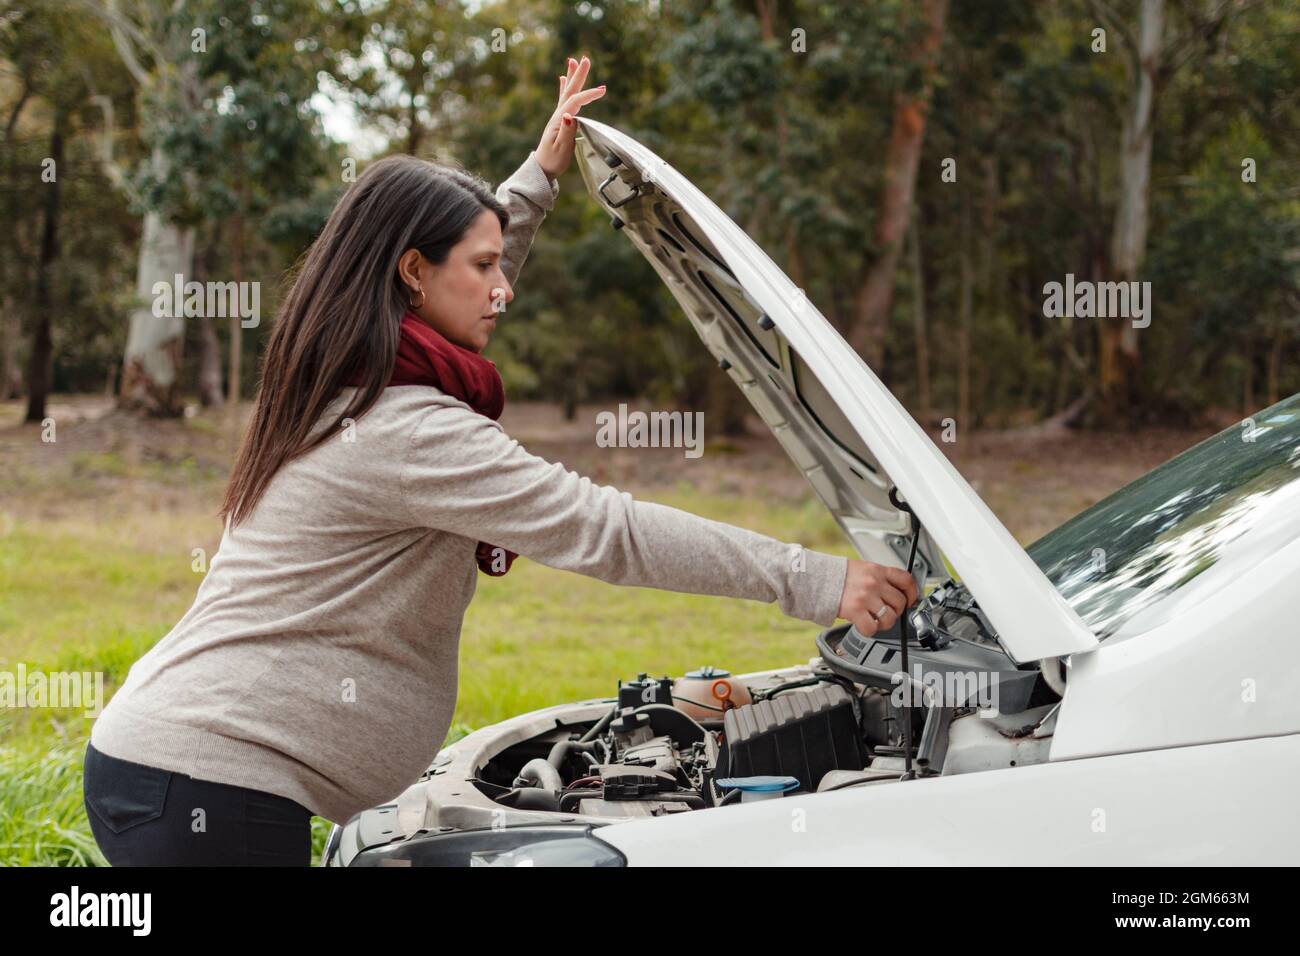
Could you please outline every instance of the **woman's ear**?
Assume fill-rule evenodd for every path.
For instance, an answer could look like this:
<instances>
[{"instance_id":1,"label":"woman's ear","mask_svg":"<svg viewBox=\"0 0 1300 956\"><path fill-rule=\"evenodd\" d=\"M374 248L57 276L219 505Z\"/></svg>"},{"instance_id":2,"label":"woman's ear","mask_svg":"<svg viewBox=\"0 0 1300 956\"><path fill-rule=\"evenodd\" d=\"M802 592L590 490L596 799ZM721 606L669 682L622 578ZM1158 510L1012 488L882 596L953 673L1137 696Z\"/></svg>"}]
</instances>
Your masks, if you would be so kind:
<instances>
[{"instance_id":1,"label":"woman's ear","mask_svg":"<svg viewBox=\"0 0 1300 956\"><path fill-rule=\"evenodd\" d=\"M399 257L398 266L399 277L409 290L414 293L421 283L420 268L423 258L422 254L416 249L412 248L407 250Z\"/></svg>"}]
</instances>

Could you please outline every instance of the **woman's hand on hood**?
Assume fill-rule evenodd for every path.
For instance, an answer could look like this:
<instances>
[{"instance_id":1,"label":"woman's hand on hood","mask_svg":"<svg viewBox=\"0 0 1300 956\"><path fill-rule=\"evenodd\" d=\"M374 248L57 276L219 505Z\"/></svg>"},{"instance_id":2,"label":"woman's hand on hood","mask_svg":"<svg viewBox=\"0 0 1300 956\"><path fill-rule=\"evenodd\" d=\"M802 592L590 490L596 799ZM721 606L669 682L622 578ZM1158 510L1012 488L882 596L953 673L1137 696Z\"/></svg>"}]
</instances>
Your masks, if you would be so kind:
<instances>
[{"instance_id":1,"label":"woman's hand on hood","mask_svg":"<svg viewBox=\"0 0 1300 956\"><path fill-rule=\"evenodd\" d=\"M573 158L577 128L576 117L581 107L602 97L605 91L604 85L590 89L584 89L590 67L590 60L584 55L579 61L569 57L567 75L559 77L559 98L556 110L549 119L536 150L536 158L548 177L555 180L566 171Z\"/></svg>"}]
</instances>

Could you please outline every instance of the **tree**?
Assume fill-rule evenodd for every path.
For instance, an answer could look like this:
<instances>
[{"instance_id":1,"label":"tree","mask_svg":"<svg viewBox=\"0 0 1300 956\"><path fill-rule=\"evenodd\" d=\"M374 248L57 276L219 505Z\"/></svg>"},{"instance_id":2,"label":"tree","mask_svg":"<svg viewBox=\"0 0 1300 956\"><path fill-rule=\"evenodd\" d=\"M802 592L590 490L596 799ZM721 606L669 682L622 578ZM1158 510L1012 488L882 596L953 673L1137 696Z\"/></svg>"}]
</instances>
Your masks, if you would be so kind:
<instances>
[{"instance_id":1,"label":"tree","mask_svg":"<svg viewBox=\"0 0 1300 956\"><path fill-rule=\"evenodd\" d=\"M1089 0L1089 10L1121 40L1129 92L1123 115L1120 149L1118 197L1110 246L1110 280L1128 283L1139 279L1148 242L1152 154L1159 96L1175 72L1190 59L1210 47L1233 13L1249 5L1242 0L1212 0L1202 13L1194 2L1174 3L1188 22L1178 34L1167 29L1166 0L1141 0L1136 31L1103 0ZM1142 399L1138 329L1131 322L1100 324L1098 367L1100 398L1107 418L1124 418L1140 407Z\"/></svg>"},{"instance_id":2,"label":"tree","mask_svg":"<svg viewBox=\"0 0 1300 956\"><path fill-rule=\"evenodd\" d=\"M168 416L181 413L179 370L184 325L182 316L156 313L152 307L155 285L174 283L176 275L189 276L193 268L194 226L174 221L145 194L119 163L113 149L112 102L101 98L105 123L102 157L107 175L138 205L143 206L143 225L136 270L136 304L130 315L118 401L121 408ZM183 53L194 41L184 6L167 8L160 0L134 0L129 11L122 9L119 0L106 0L99 13L106 22L119 56L137 85L137 95L152 121L142 134L147 147L146 176L155 181L166 180L174 166L159 141L170 125L201 106L202 96L191 61L182 63Z\"/></svg>"},{"instance_id":3,"label":"tree","mask_svg":"<svg viewBox=\"0 0 1300 956\"><path fill-rule=\"evenodd\" d=\"M109 0L104 12L116 45L155 121L143 133L150 155L132 180L105 153L105 161L116 179L145 211L136 287L138 303L132 314L124 359L120 406L171 416L181 412L179 371L185 318L153 307L156 285L192 279L196 230L205 223L225 219L230 234L232 279L237 285L245 281L245 221L250 214L265 212L275 201L293 201L322 169L322 148L304 104L316 90L316 73L322 62L308 38L320 21L311 0L254 0L228 16L229 5L213 0L196 0L164 11L151 0L138 0L131 16L119 10L117 0ZM230 395L237 397L241 387L241 316L231 317ZM205 378L212 402L213 358L207 355ZM202 339L210 349L216 342L208 327Z\"/></svg>"},{"instance_id":4,"label":"tree","mask_svg":"<svg viewBox=\"0 0 1300 956\"><path fill-rule=\"evenodd\" d=\"M510 50L517 17L498 5L487 18L472 17L461 0L385 0L368 11L361 30L336 29L340 47L333 61L335 79L351 94L358 108L407 154L420 156L430 131L440 135L442 147L459 122L469 122L472 116L472 100L494 88L501 73L509 70L509 57L497 56Z\"/></svg>"},{"instance_id":5,"label":"tree","mask_svg":"<svg viewBox=\"0 0 1300 956\"><path fill-rule=\"evenodd\" d=\"M201 109L172 124L158 142L163 151L175 161L180 174L148 182L154 202L181 222L213 227L228 237L230 279L240 290L249 279L246 260L248 220L266 217L274 208L307 195L324 168L325 147L307 103L316 90L322 55L312 39L314 7L308 0L258 0L232 16L220 0L192 0L187 8L193 29L204 41L191 47L178 65L206 94ZM242 391L243 333L245 316L230 314L229 398L236 403ZM217 341L206 309L201 317L205 347L211 349ZM209 388L220 364L216 356L202 356ZM215 266L210 258L204 263L210 272Z\"/></svg>"},{"instance_id":6,"label":"tree","mask_svg":"<svg viewBox=\"0 0 1300 956\"><path fill-rule=\"evenodd\" d=\"M884 368L884 342L894 291L895 278L912 205L930 98L938 65L938 53L943 39L948 0L921 0L922 29L910 56L916 77L911 86L896 94L892 127L884 159L884 182L877 210L874 237L877 257L864 269L856 295L855 319L846 339L868 364L879 371Z\"/></svg>"},{"instance_id":7,"label":"tree","mask_svg":"<svg viewBox=\"0 0 1300 956\"><path fill-rule=\"evenodd\" d=\"M4 131L10 183L25 196L5 195L6 212L20 213L27 196L35 207L37 238L30 309L31 341L26 374L27 403L25 420L38 423L46 417L46 405L52 382L58 270L64 242L68 143L76 135L79 113L89 104L94 72L101 67L105 56L99 36L83 18L71 16L59 5L6 9L0 32L0 56L16 66L21 90L9 112ZM32 163L21 166L21 187L16 168L20 150L16 135L20 114L30 103L42 104L48 117L43 149ZM16 365L16 346L6 342L5 366ZM16 311L12 320L8 314L3 318L11 330L17 328Z\"/></svg>"}]
</instances>

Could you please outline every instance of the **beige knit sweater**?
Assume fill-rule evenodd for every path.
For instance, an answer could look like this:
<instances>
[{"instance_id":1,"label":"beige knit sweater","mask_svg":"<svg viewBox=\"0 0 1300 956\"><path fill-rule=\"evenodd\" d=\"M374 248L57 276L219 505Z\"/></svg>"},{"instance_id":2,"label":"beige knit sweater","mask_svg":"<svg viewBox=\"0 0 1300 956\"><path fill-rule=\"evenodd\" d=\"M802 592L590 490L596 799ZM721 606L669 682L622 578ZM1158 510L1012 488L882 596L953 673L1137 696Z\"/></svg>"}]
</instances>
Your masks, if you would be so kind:
<instances>
[{"instance_id":1,"label":"beige knit sweater","mask_svg":"<svg viewBox=\"0 0 1300 956\"><path fill-rule=\"evenodd\" d=\"M479 575L474 554L479 539L517 552L526 559L618 584L777 602L785 614L829 626L836 620L848 559L801 549L753 532L631 497L528 453L495 422L434 387L404 386L385 389L375 406L339 436L280 469L252 514L233 532L228 525L190 610L162 640L132 666L126 680L93 725L92 743L110 756L289 797L335 823L391 799L419 777L444 741L456 705L460 627ZM503 257L512 284L558 189L531 156L497 192L512 214ZM354 390L348 388L327 408L319 426L334 419Z\"/></svg>"}]
</instances>

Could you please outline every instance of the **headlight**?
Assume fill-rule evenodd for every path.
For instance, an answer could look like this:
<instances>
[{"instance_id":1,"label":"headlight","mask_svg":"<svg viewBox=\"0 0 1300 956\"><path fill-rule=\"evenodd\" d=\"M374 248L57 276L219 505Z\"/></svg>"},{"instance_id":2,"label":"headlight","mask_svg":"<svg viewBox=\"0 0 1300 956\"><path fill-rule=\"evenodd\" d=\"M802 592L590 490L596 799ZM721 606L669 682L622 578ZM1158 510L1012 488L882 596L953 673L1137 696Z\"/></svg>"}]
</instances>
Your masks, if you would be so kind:
<instances>
[{"instance_id":1,"label":"headlight","mask_svg":"<svg viewBox=\"0 0 1300 956\"><path fill-rule=\"evenodd\" d=\"M618 850L590 835L594 828L589 825L528 825L415 835L406 840L370 848L358 854L351 862L350 866L409 866L432 867L511 866L626 867L626 860Z\"/></svg>"},{"instance_id":2,"label":"headlight","mask_svg":"<svg viewBox=\"0 0 1300 956\"><path fill-rule=\"evenodd\" d=\"M588 837L581 839L550 839L528 843L515 849L503 851L490 850L476 851L470 857L470 866L512 867L519 866L563 866L570 867L625 866L625 860L617 850L602 841Z\"/></svg>"}]
</instances>

